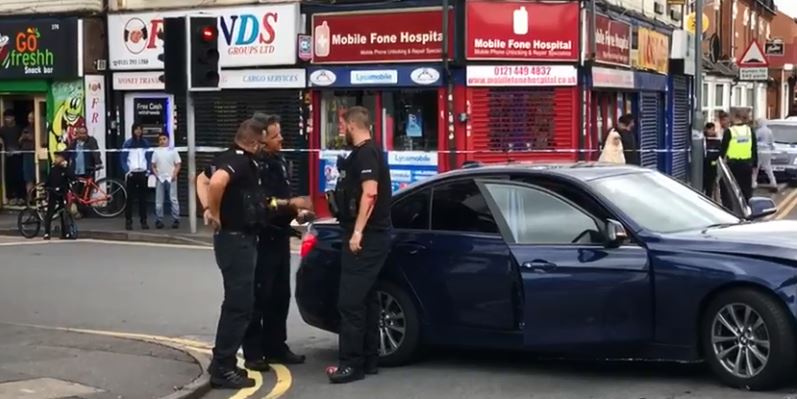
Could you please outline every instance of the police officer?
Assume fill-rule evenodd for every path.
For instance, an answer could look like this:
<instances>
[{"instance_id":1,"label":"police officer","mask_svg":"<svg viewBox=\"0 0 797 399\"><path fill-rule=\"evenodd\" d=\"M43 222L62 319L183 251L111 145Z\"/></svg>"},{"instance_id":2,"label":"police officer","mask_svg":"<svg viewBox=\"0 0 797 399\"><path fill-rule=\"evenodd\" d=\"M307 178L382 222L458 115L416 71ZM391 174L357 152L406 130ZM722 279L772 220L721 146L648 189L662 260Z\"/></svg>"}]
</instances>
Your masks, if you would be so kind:
<instances>
[{"instance_id":1,"label":"police officer","mask_svg":"<svg viewBox=\"0 0 797 399\"><path fill-rule=\"evenodd\" d=\"M267 219L267 199L260 189L257 164L255 158L263 144L264 124L254 119L243 121L236 133L233 147L217 156L209 167L197 179L197 193L204 210L205 223L214 227L214 250L216 261L221 271L224 289L224 295L210 369L212 386L216 388L238 389L255 386L255 381L247 377L247 373L237 367L236 354L242 343L251 318L254 301L254 276L257 252L257 233Z\"/></svg>"},{"instance_id":2,"label":"police officer","mask_svg":"<svg viewBox=\"0 0 797 399\"><path fill-rule=\"evenodd\" d=\"M757 163L757 142L755 134L746 121L742 111L738 110L733 113L732 125L725 131L720 150L721 156L727 159L728 166L739 186L746 202L752 197L752 180L753 168Z\"/></svg>"},{"instance_id":3,"label":"police officer","mask_svg":"<svg viewBox=\"0 0 797 399\"><path fill-rule=\"evenodd\" d=\"M704 163L704 188L705 194L711 198L714 198L717 176L717 161L720 155L720 149L722 140L720 136L717 132L716 125L712 122L710 122L705 125L704 131L705 149L706 153Z\"/></svg>"},{"instance_id":4,"label":"police officer","mask_svg":"<svg viewBox=\"0 0 797 399\"><path fill-rule=\"evenodd\" d=\"M286 344L287 335L286 326L291 295L290 288L290 240L293 230L289 224L295 217L301 222L312 217L311 202L303 198L295 198L300 208L285 206L279 208L266 227L260 231L257 249L257 261L255 273L255 302L253 316L245 337L243 347L246 368L265 372L270 369L269 362L288 364L302 364L305 360L305 356L294 354ZM266 195L270 197L283 198L290 198L292 194L285 160L281 153L283 140L279 117L256 113L253 118L263 123L266 127L263 147L259 161L260 167L259 175Z\"/></svg>"},{"instance_id":5,"label":"police officer","mask_svg":"<svg viewBox=\"0 0 797 399\"><path fill-rule=\"evenodd\" d=\"M344 242L341 258L341 273L338 305L340 314L339 351L339 366L328 369L328 377L332 383L346 383L361 379L367 374L377 374L379 340L378 321L380 310L376 292L376 281L390 250L390 232L392 225L390 216L391 186L390 173L383 152L371 139L369 111L362 107L356 106L348 109L344 116L347 144L354 148L345 161L337 184L341 187L340 197L336 191L335 198L338 219L344 231Z\"/></svg>"}]
</instances>

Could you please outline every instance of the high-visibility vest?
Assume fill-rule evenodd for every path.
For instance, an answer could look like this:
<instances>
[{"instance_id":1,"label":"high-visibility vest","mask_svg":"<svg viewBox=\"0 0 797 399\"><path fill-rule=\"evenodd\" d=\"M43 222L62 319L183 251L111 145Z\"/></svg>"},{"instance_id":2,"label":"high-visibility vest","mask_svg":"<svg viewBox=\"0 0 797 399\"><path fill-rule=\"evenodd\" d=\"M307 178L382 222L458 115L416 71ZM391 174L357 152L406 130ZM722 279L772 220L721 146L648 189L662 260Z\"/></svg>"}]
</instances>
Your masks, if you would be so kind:
<instances>
[{"instance_id":1,"label":"high-visibility vest","mask_svg":"<svg viewBox=\"0 0 797 399\"><path fill-rule=\"evenodd\" d=\"M749 126L743 125L735 125L730 128L731 136L726 156L730 160L749 160L753 158L752 150L753 146L752 139L752 132Z\"/></svg>"}]
</instances>

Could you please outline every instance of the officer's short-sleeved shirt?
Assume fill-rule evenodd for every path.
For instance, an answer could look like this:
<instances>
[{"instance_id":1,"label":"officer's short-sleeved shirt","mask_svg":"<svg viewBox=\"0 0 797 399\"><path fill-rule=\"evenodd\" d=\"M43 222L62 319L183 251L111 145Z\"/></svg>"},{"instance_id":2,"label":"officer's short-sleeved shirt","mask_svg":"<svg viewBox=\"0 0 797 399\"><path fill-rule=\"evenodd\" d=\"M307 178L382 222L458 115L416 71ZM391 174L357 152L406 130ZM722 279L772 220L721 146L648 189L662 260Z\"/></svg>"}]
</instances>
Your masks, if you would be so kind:
<instances>
[{"instance_id":1,"label":"officer's short-sleeved shirt","mask_svg":"<svg viewBox=\"0 0 797 399\"><path fill-rule=\"evenodd\" d=\"M260 159L260 179L266 196L281 199L287 199L293 196L287 169L287 163L283 156L279 154L267 154ZM277 227L285 227L289 226L295 215L291 212L287 211L278 213L270 222Z\"/></svg>"},{"instance_id":2,"label":"officer's short-sleeved shirt","mask_svg":"<svg viewBox=\"0 0 797 399\"><path fill-rule=\"evenodd\" d=\"M372 140L368 140L350 153L346 174L349 185L346 191L356 192L357 186L361 186L364 181L373 180L377 182L377 196L373 211L366 225L366 230L386 230L392 227L390 212L392 186L389 168L382 151ZM354 226L346 226L352 228Z\"/></svg>"},{"instance_id":3,"label":"officer's short-sleeved shirt","mask_svg":"<svg viewBox=\"0 0 797 399\"><path fill-rule=\"evenodd\" d=\"M234 147L217 155L211 164L203 172L209 178L216 170L225 170L230 176L230 181L223 194L220 210L221 229L228 231L244 231L248 232L247 227L250 221L246 220L243 209L244 197L244 192L251 189L259 184L258 171L258 166L250 154L238 147Z\"/></svg>"}]
</instances>

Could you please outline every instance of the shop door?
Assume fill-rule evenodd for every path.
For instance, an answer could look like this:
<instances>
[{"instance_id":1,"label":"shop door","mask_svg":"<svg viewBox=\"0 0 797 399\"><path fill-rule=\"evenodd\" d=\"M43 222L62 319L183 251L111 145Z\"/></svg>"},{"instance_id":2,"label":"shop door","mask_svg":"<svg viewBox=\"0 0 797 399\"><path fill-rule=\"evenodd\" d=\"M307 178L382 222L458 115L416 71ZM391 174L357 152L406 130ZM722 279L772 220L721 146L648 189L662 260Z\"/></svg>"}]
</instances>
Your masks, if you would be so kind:
<instances>
[{"instance_id":1,"label":"shop door","mask_svg":"<svg viewBox=\"0 0 797 399\"><path fill-rule=\"evenodd\" d=\"M690 129L689 82L687 77L682 75L677 75L672 77L671 98L671 104L670 108L671 116L671 131L668 156L668 172L674 177L682 181L686 181L688 168L688 156L687 151L690 139Z\"/></svg>"},{"instance_id":2,"label":"shop door","mask_svg":"<svg viewBox=\"0 0 797 399\"><path fill-rule=\"evenodd\" d=\"M546 160L574 161L577 159L578 93L577 88L563 87L561 88L468 88L468 98L471 108L471 116L468 127L470 134L467 140L467 159L489 163L501 163L509 161Z\"/></svg>"},{"instance_id":3,"label":"shop door","mask_svg":"<svg viewBox=\"0 0 797 399\"><path fill-rule=\"evenodd\" d=\"M639 99L639 119L638 123L639 145L641 166L649 168L659 168L659 159L657 149L661 148L661 136L660 132L664 124L661 110L663 109L660 93L656 92L641 92Z\"/></svg>"},{"instance_id":4,"label":"shop door","mask_svg":"<svg viewBox=\"0 0 797 399\"><path fill-rule=\"evenodd\" d=\"M43 96L38 96L34 98L34 116L35 145L36 151L35 158L35 173L36 183L42 182L49 170L50 162L48 149L47 99Z\"/></svg>"}]
</instances>

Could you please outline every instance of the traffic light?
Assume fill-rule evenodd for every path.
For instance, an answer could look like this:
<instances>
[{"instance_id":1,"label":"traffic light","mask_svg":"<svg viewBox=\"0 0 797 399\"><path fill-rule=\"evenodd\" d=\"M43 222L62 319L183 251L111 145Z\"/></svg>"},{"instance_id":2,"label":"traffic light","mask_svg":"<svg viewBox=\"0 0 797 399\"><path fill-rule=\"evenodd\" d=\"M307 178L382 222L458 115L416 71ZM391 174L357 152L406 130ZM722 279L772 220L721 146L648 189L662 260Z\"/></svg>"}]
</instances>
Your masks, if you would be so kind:
<instances>
[{"instance_id":1,"label":"traffic light","mask_svg":"<svg viewBox=\"0 0 797 399\"><path fill-rule=\"evenodd\" d=\"M220 73L218 39L218 17L190 16L188 22L189 26L188 51L188 76L189 90L198 91L219 90Z\"/></svg>"},{"instance_id":2,"label":"traffic light","mask_svg":"<svg viewBox=\"0 0 797 399\"><path fill-rule=\"evenodd\" d=\"M187 65L186 52L186 22L184 17L177 17L175 18L164 18L163 29L157 34L163 43L163 53L158 55L158 59L164 62L164 73L160 78L165 85L165 91L174 94L184 94L187 88L186 69Z\"/></svg>"}]
</instances>

